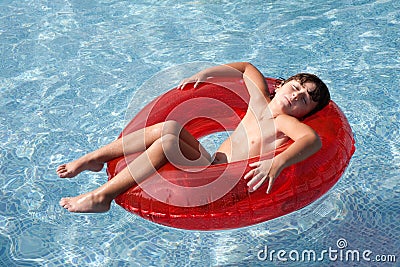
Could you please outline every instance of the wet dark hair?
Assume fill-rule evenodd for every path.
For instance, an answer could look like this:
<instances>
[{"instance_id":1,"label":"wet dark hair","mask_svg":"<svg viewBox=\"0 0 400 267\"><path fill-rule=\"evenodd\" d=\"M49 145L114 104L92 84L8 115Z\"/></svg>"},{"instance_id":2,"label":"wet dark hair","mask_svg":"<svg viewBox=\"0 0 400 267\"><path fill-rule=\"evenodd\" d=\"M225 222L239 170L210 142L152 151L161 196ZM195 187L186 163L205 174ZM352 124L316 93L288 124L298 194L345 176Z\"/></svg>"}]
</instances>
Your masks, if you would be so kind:
<instances>
[{"instance_id":1,"label":"wet dark hair","mask_svg":"<svg viewBox=\"0 0 400 267\"><path fill-rule=\"evenodd\" d=\"M326 106L329 102L331 98L330 97L329 89L326 85L320 78L313 74L307 73L299 73L283 81L282 85L292 80L298 81L303 87L304 83L309 82L314 83L316 87L314 91L310 92L309 91L310 96L312 99L312 101L317 102L317 106L304 117L307 117L317 112Z\"/></svg>"}]
</instances>

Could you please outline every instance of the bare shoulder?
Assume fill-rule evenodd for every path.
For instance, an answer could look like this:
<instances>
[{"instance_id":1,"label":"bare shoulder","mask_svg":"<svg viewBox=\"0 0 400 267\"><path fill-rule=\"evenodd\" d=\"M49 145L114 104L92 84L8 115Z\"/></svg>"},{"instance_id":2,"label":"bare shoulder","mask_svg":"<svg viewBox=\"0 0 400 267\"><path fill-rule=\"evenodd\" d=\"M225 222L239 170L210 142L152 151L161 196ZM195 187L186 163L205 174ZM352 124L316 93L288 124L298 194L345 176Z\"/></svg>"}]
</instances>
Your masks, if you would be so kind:
<instances>
[{"instance_id":1,"label":"bare shoulder","mask_svg":"<svg viewBox=\"0 0 400 267\"><path fill-rule=\"evenodd\" d=\"M316 135L315 131L312 128L298 120L298 119L292 116L286 115L278 115L275 119L275 126L277 131L283 133L293 140L295 140L304 136L305 135Z\"/></svg>"},{"instance_id":2,"label":"bare shoulder","mask_svg":"<svg viewBox=\"0 0 400 267\"><path fill-rule=\"evenodd\" d=\"M283 115L278 115L278 116L274 118L275 122L277 128L289 126L294 125L302 124L298 119L292 116L287 115L285 114L281 114Z\"/></svg>"}]
</instances>

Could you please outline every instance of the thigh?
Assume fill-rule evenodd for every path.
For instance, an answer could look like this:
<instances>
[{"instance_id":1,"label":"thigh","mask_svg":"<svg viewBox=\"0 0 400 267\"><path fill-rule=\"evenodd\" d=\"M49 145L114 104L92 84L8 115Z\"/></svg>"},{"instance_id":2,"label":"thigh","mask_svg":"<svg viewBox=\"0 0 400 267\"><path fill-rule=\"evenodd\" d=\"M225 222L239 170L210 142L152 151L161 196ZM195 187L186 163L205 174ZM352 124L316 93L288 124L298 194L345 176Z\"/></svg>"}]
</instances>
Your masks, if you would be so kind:
<instances>
[{"instance_id":1,"label":"thigh","mask_svg":"<svg viewBox=\"0 0 400 267\"><path fill-rule=\"evenodd\" d=\"M137 130L123 136L123 140L118 141L125 144L124 149L125 154L132 154L138 152L144 151L150 146L157 140L166 135L171 134L176 136L180 138L193 147L196 148L198 147L198 141L185 129L178 122L174 121L165 121Z\"/></svg>"},{"instance_id":2,"label":"thigh","mask_svg":"<svg viewBox=\"0 0 400 267\"><path fill-rule=\"evenodd\" d=\"M184 142L184 143L192 148L197 151L210 162L212 161L210 153L209 153L199 141L200 140L196 139L190 132L188 132L184 127L181 131L179 136L180 140Z\"/></svg>"},{"instance_id":3,"label":"thigh","mask_svg":"<svg viewBox=\"0 0 400 267\"><path fill-rule=\"evenodd\" d=\"M212 160L211 156L201 144L199 142L197 147L194 147L190 145L185 141L182 139L180 139L179 146L181 151L185 157L189 162L185 162L187 163L183 165L196 166L202 166L211 164Z\"/></svg>"},{"instance_id":4,"label":"thigh","mask_svg":"<svg viewBox=\"0 0 400 267\"><path fill-rule=\"evenodd\" d=\"M185 147L187 145L191 147L203 155L207 158L211 158L211 156L196 138L179 123L175 121L171 120L163 123L162 127L163 127L161 136L162 135L171 134L178 136L180 140L181 140L185 143Z\"/></svg>"},{"instance_id":5,"label":"thigh","mask_svg":"<svg viewBox=\"0 0 400 267\"><path fill-rule=\"evenodd\" d=\"M198 166L209 165L211 162L211 157L209 153L199 144L195 147L194 147L175 135L168 134L161 137L162 147L165 155L168 161L174 164L182 165L187 166Z\"/></svg>"}]
</instances>

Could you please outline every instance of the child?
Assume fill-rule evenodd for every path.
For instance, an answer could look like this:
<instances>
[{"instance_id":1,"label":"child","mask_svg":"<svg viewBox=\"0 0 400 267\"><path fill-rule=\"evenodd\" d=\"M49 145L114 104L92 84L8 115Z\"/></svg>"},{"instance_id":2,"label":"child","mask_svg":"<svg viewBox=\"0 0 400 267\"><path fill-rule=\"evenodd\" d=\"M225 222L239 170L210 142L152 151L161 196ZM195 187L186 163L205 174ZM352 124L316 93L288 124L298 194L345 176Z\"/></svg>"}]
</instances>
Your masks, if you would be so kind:
<instances>
[{"instance_id":1,"label":"child","mask_svg":"<svg viewBox=\"0 0 400 267\"><path fill-rule=\"evenodd\" d=\"M276 91L274 98L270 98L264 76L252 64L244 62L237 62L206 69L184 80L179 84L178 89L183 90L188 83L195 83L194 88L211 77L243 77L245 84L250 96L248 109L245 115L237 127L218 149L212 157L193 136L178 123L174 121L165 121L134 132L124 137L124 143L129 144L124 147L121 138L72 162L61 165L57 168L57 174L62 178L73 177L85 170L100 171L103 167L104 163L121 156L139 152L143 152L124 169L111 180L93 191L71 198L64 198L60 199L60 205L71 212L103 212L108 211L113 199L133 186L140 183L168 162L183 165L204 165L224 163L250 158L270 151L284 143L290 138L295 142L283 152L270 160L264 160L250 164L251 170L245 174L244 179L249 179L248 185L250 191L254 191L267 181L268 185L267 193L269 193L275 180L283 169L307 158L319 150L321 146L321 142L317 134L309 127L298 120L321 109L328 104L330 97L328 89L324 83L315 75L302 73L293 76L281 84Z\"/></svg>"}]
</instances>

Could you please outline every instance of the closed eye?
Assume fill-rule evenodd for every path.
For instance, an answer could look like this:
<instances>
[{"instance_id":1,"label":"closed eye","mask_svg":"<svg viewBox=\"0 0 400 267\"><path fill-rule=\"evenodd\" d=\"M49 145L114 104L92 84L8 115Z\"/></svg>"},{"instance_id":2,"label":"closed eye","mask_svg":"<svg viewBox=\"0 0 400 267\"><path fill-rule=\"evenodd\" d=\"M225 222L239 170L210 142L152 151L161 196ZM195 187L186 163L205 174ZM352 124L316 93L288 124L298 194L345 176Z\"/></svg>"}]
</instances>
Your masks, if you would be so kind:
<instances>
[{"instance_id":1,"label":"closed eye","mask_svg":"<svg viewBox=\"0 0 400 267\"><path fill-rule=\"evenodd\" d=\"M296 86L297 85L292 84L292 88L297 91L301 90ZM307 101L305 97L302 97L302 102L303 100L304 104L307 104Z\"/></svg>"}]
</instances>

